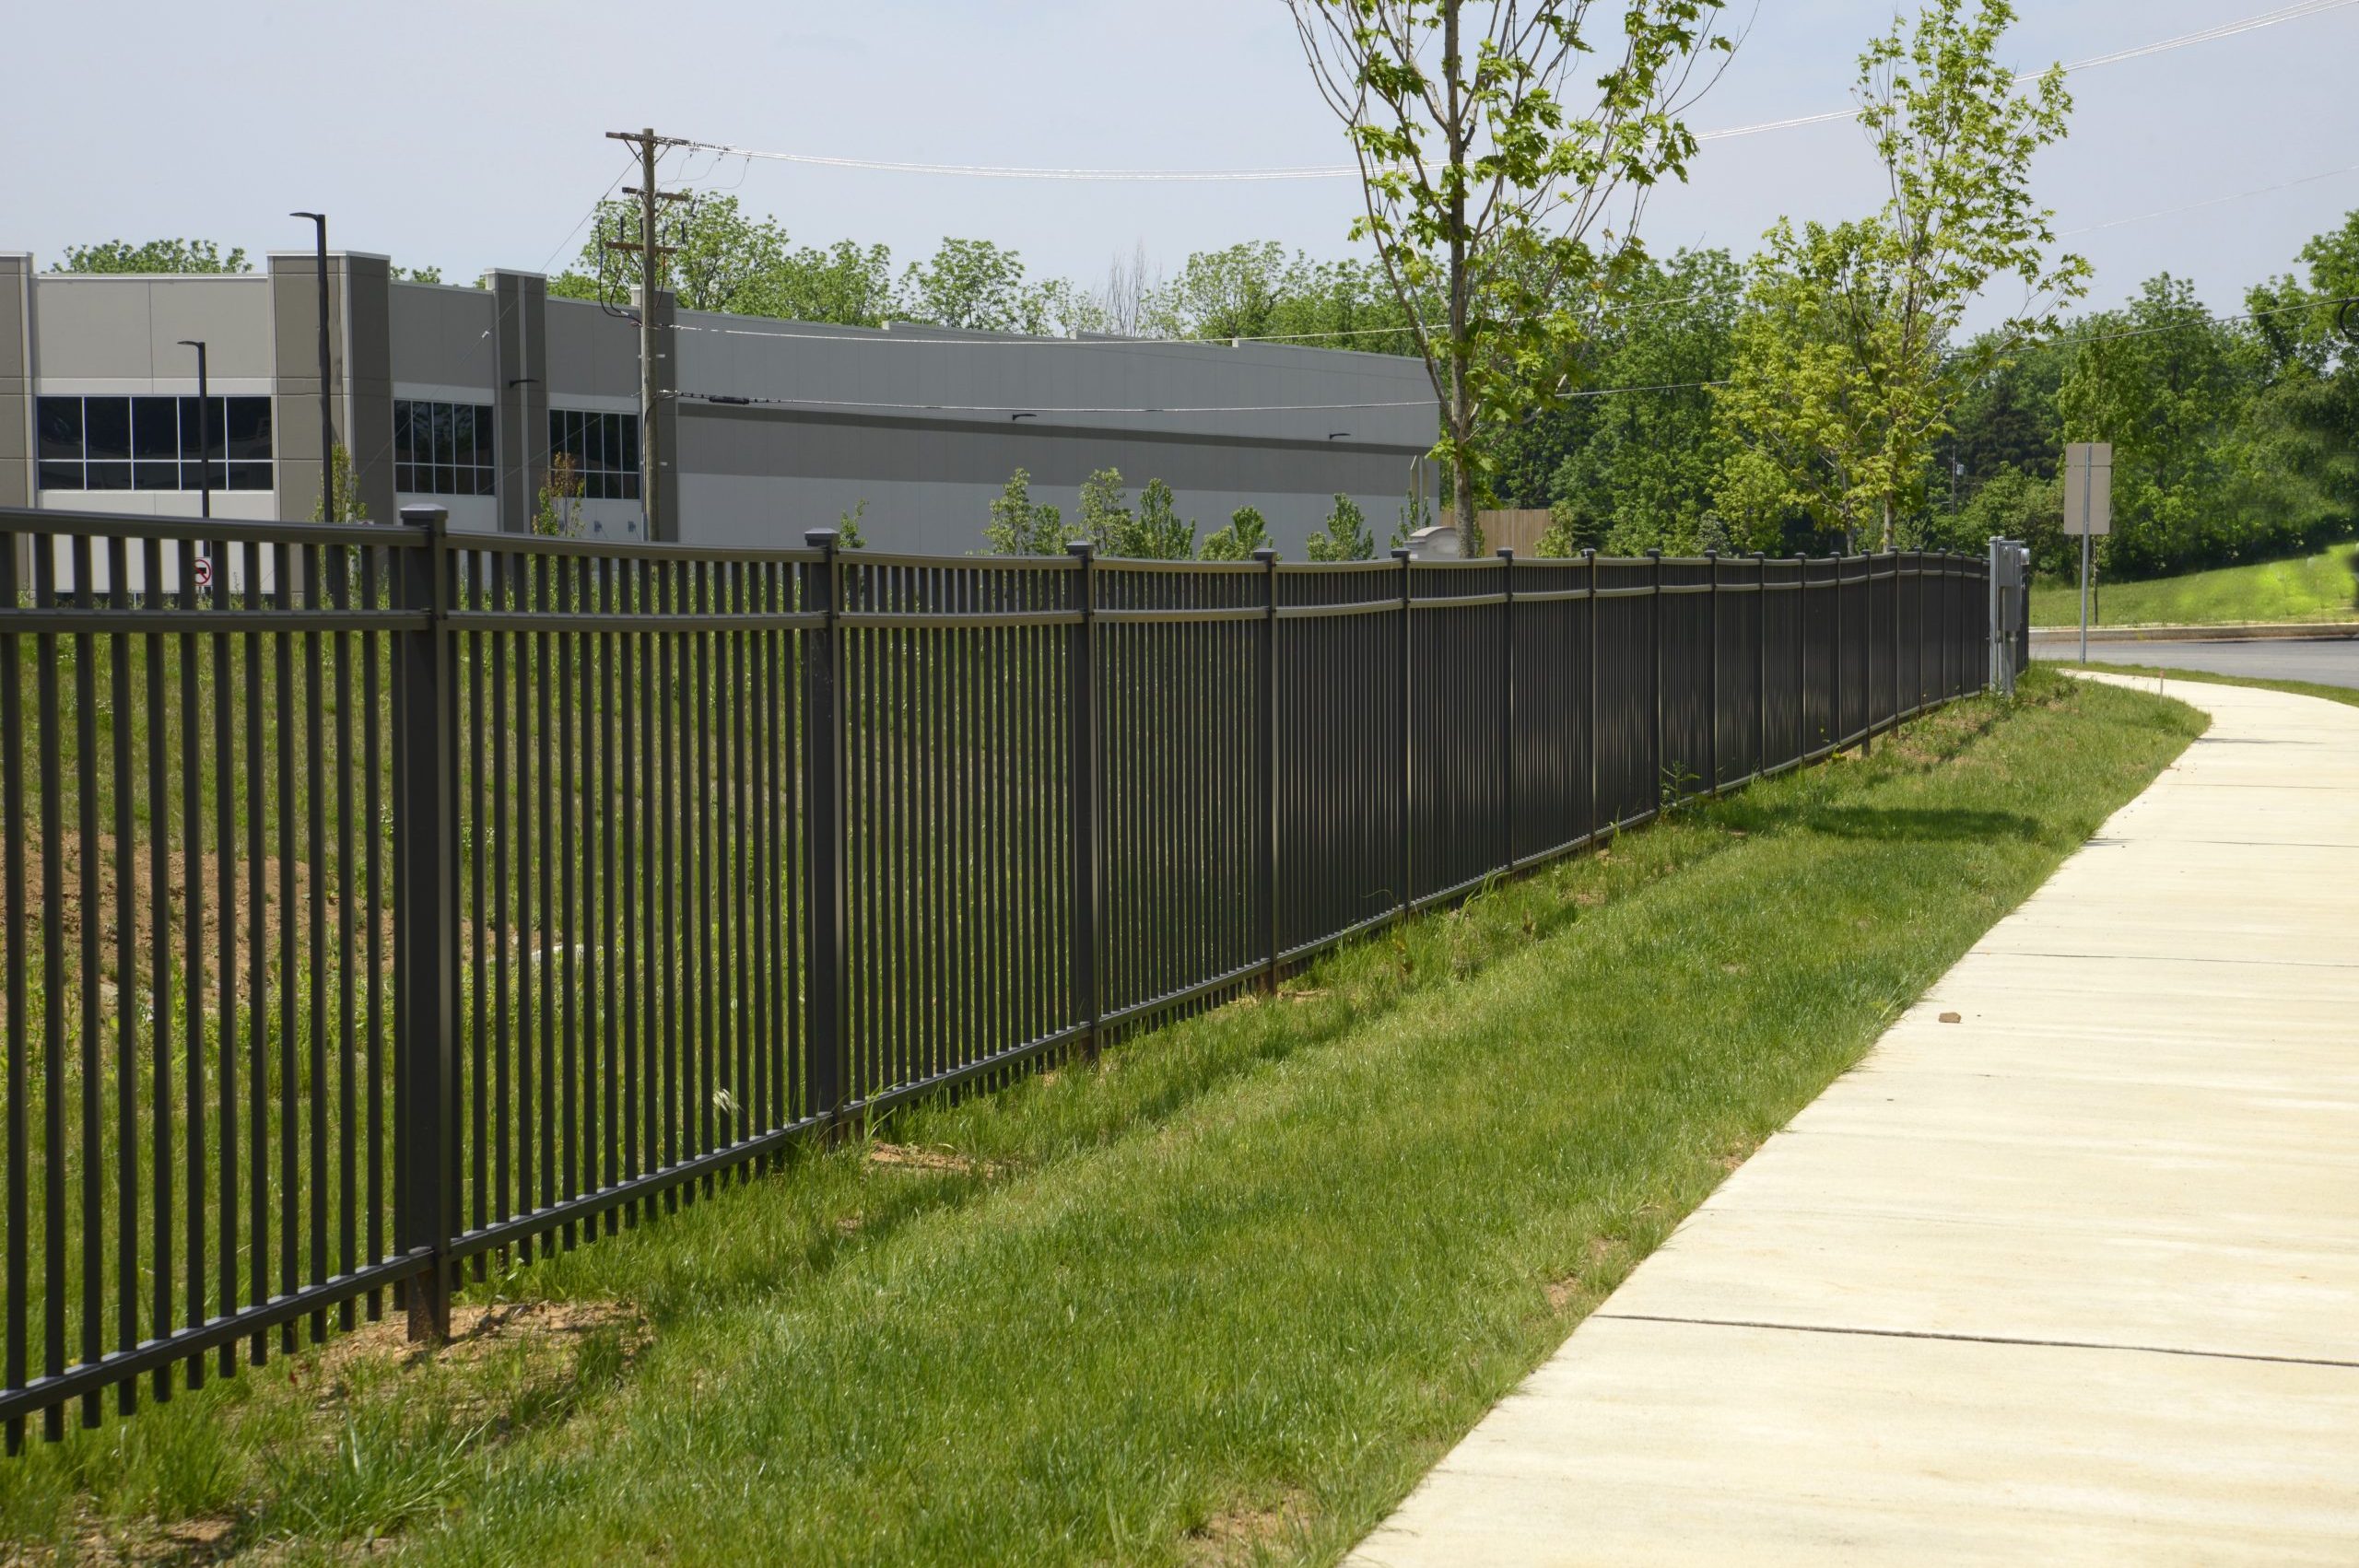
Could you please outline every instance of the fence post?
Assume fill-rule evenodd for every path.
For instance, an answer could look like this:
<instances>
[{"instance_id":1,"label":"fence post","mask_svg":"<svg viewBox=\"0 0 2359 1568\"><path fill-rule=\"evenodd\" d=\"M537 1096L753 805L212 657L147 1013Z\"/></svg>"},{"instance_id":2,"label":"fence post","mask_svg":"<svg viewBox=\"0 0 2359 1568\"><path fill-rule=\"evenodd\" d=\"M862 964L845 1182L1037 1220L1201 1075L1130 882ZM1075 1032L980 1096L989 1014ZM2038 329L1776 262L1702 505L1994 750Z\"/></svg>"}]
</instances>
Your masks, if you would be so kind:
<instances>
[{"instance_id":1,"label":"fence post","mask_svg":"<svg viewBox=\"0 0 2359 1568\"><path fill-rule=\"evenodd\" d=\"M1399 917L1405 921L1413 907L1414 860L1412 781L1412 606L1411 550L1396 546L1391 553L1400 567L1400 608L1401 617L1398 697L1400 737L1401 828L1399 845Z\"/></svg>"},{"instance_id":2,"label":"fence post","mask_svg":"<svg viewBox=\"0 0 2359 1568\"><path fill-rule=\"evenodd\" d=\"M1810 753L1807 731L1807 656L1809 608L1809 560L1803 552L1796 552L1793 558L1797 568L1797 612L1795 678L1794 691L1797 718L1797 746L1795 762L1799 765Z\"/></svg>"},{"instance_id":3,"label":"fence post","mask_svg":"<svg viewBox=\"0 0 2359 1568\"><path fill-rule=\"evenodd\" d=\"M1709 591L1708 595L1708 797L1718 799L1719 785L1719 730L1721 696L1719 638L1719 552L1709 548L1705 552L1709 578Z\"/></svg>"},{"instance_id":4,"label":"fence post","mask_svg":"<svg viewBox=\"0 0 2359 1568\"><path fill-rule=\"evenodd\" d=\"M1839 551L1834 559L1833 586L1833 623L1832 644L1834 651L1830 673L1832 739L1834 753L1840 753L1846 735L1843 682L1847 649L1844 634L1843 598L1845 558Z\"/></svg>"},{"instance_id":5,"label":"fence post","mask_svg":"<svg viewBox=\"0 0 2359 1568\"><path fill-rule=\"evenodd\" d=\"M1756 567L1756 630L1757 643L1756 673L1757 680L1756 725L1757 730L1755 778L1766 773L1767 739L1768 649L1766 556L1765 552L1755 551L1752 553Z\"/></svg>"},{"instance_id":6,"label":"fence post","mask_svg":"<svg viewBox=\"0 0 2359 1568\"><path fill-rule=\"evenodd\" d=\"M1874 678L1875 645L1872 633L1874 564L1874 552L1863 553L1863 603L1860 635L1862 646L1863 708L1862 757L1873 756L1872 743L1876 731L1874 718Z\"/></svg>"},{"instance_id":7,"label":"fence post","mask_svg":"<svg viewBox=\"0 0 2359 1568\"><path fill-rule=\"evenodd\" d=\"M804 544L822 553L821 560L800 564L799 607L822 614L822 625L803 634L803 762L805 795L804 882L806 973L804 1031L806 1113L836 1122L848 1097L848 1044L844 1015L847 954L846 928L844 755L846 727L840 695L840 638L839 624L838 536L834 530L815 530L804 533Z\"/></svg>"},{"instance_id":8,"label":"fence post","mask_svg":"<svg viewBox=\"0 0 2359 1568\"><path fill-rule=\"evenodd\" d=\"M1502 662L1501 671L1503 719L1498 760L1501 782L1504 853L1498 860L1510 873L1518 864L1516 826L1517 799L1515 770L1515 685L1514 550L1510 547L1500 547L1496 553L1502 565L1505 599L1502 607Z\"/></svg>"},{"instance_id":9,"label":"fence post","mask_svg":"<svg viewBox=\"0 0 2359 1568\"><path fill-rule=\"evenodd\" d=\"M1263 722L1261 735L1263 826L1262 851L1263 904L1262 914L1264 949L1268 958L1263 988L1273 995L1277 987L1279 945L1279 794L1277 782L1279 705L1277 552L1267 546L1253 551L1253 557L1263 568L1264 593L1263 635Z\"/></svg>"},{"instance_id":10,"label":"fence post","mask_svg":"<svg viewBox=\"0 0 2359 1568\"><path fill-rule=\"evenodd\" d=\"M1601 581L1596 550L1586 546L1582 552L1588 569L1590 594L1588 605L1589 635L1585 737L1589 765L1589 802L1591 825L1588 834L1592 841L1603 826L1599 791L1598 668L1602 602L1597 595Z\"/></svg>"},{"instance_id":11,"label":"fence post","mask_svg":"<svg viewBox=\"0 0 2359 1568\"><path fill-rule=\"evenodd\" d=\"M1892 597L1890 639L1890 685L1892 693L1891 729L1895 732L1900 724L1903 707L1898 683L1901 661L1902 620L1902 554L1896 550L1894 554L1894 573Z\"/></svg>"},{"instance_id":12,"label":"fence post","mask_svg":"<svg viewBox=\"0 0 2359 1568\"><path fill-rule=\"evenodd\" d=\"M1098 1052L1101 1003L1098 979L1101 885L1097 770L1097 726L1096 696L1094 544L1086 541L1071 541L1066 548L1079 568L1074 575L1079 619L1071 625L1068 640L1068 662L1070 726L1068 759L1069 814L1072 836L1072 920L1069 958L1072 992L1085 1026L1083 1052L1093 1059Z\"/></svg>"},{"instance_id":13,"label":"fence post","mask_svg":"<svg viewBox=\"0 0 2359 1568\"><path fill-rule=\"evenodd\" d=\"M1652 742L1652 761L1658 802L1650 815L1659 814L1663 800L1663 773L1665 766L1664 696L1662 686L1662 614L1661 549L1649 547L1644 554L1650 563L1649 626L1651 688L1653 709Z\"/></svg>"},{"instance_id":14,"label":"fence post","mask_svg":"<svg viewBox=\"0 0 2359 1568\"><path fill-rule=\"evenodd\" d=\"M398 633L395 674L404 721L394 733L395 931L398 1074L395 1138L398 1164L395 1206L396 1248L405 1255L428 1254L427 1267L405 1292L409 1339L439 1342L449 1339L451 1277L448 1249L457 1221L447 1141L452 1124L458 1003L452 964L457 919L452 848L453 685L445 645L447 509L423 504L401 509L402 522L421 532L422 545L400 551L400 608L426 614L426 625Z\"/></svg>"},{"instance_id":15,"label":"fence post","mask_svg":"<svg viewBox=\"0 0 2359 1568\"><path fill-rule=\"evenodd\" d=\"M1956 636L1953 621L1961 621L1952 602L1957 595L1955 581L1958 575L1953 556L1944 551L1942 562L1940 633L1942 649L1942 689L1944 699L1955 696L1959 681L1954 669Z\"/></svg>"}]
</instances>

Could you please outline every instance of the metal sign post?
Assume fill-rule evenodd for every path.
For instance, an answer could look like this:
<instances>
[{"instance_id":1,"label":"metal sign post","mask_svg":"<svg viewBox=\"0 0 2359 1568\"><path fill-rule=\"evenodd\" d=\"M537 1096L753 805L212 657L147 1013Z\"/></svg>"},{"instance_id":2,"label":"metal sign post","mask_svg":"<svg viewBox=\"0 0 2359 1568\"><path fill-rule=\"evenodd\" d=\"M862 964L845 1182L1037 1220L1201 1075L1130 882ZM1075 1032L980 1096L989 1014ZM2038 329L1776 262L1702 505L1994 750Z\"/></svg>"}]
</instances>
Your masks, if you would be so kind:
<instances>
[{"instance_id":1,"label":"metal sign post","mask_svg":"<svg viewBox=\"0 0 2359 1568\"><path fill-rule=\"evenodd\" d=\"M2063 532L2082 538L2080 661L2086 663L2092 561L2094 537L2110 532L2110 474L2113 451L2109 442L2082 442L2066 446Z\"/></svg>"}]
</instances>

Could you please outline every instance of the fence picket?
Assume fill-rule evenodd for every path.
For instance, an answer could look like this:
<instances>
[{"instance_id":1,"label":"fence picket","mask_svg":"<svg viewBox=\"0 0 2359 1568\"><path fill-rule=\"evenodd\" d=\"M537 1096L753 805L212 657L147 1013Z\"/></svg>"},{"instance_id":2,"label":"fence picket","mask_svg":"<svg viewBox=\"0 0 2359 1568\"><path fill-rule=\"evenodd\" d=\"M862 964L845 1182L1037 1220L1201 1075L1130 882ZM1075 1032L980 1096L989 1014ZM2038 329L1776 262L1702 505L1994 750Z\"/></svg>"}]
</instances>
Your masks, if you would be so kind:
<instances>
[{"instance_id":1,"label":"fence picket","mask_svg":"<svg viewBox=\"0 0 2359 1568\"><path fill-rule=\"evenodd\" d=\"M0 510L0 807L5 807L6 1291L0 1410L10 1449L147 1382L158 1398L250 1356L378 1312L389 1286L418 1337L447 1334L454 1275L646 1218L813 1133L1276 981L1313 952L1706 794L1865 742L1962 689L1988 614L1985 565L1947 555L1753 560L1521 561L1246 564L855 556L823 531L794 550L745 551L452 532L439 509L408 509L402 526L231 523Z\"/></svg>"}]
</instances>

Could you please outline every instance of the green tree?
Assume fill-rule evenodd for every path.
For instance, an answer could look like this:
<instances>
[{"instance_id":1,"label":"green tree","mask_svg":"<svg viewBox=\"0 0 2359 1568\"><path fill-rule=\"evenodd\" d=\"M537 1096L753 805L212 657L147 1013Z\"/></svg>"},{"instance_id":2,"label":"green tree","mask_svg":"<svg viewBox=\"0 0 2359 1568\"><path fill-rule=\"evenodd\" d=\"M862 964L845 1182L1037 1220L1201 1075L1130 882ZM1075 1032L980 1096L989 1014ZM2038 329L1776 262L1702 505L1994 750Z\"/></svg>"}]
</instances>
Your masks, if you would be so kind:
<instances>
[{"instance_id":1,"label":"green tree","mask_svg":"<svg viewBox=\"0 0 2359 1568\"><path fill-rule=\"evenodd\" d=\"M331 445L329 469L336 503L334 519L325 520L325 492L315 500L311 521L332 521L344 523L370 521L369 509L361 497L349 450L340 443Z\"/></svg>"},{"instance_id":2,"label":"green tree","mask_svg":"<svg viewBox=\"0 0 2359 1568\"><path fill-rule=\"evenodd\" d=\"M680 247L663 274L687 309L847 325L883 326L895 312L890 252L883 245L862 248L847 239L825 249L792 246L787 230L773 218L746 215L735 196L721 196L662 214L663 242ZM550 282L555 297L620 301L627 298L641 275L636 252L609 250L604 241L620 234L636 240L639 219L637 204L616 199L601 204L593 233L570 268Z\"/></svg>"},{"instance_id":3,"label":"green tree","mask_svg":"<svg viewBox=\"0 0 2359 1568\"><path fill-rule=\"evenodd\" d=\"M1167 483L1157 477L1150 480L1142 491L1127 544L1129 547L1118 553L1136 559L1187 560L1195 556L1196 522L1178 517L1174 494Z\"/></svg>"},{"instance_id":4,"label":"green tree","mask_svg":"<svg viewBox=\"0 0 2359 1568\"><path fill-rule=\"evenodd\" d=\"M1363 261L1314 262L1298 251L1290 258L1276 241L1247 241L1222 251L1193 252L1171 281L1147 292L1140 312L1142 329L1150 335L1200 340L1267 339L1358 352L1414 353L1402 314L1379 268Z\"/></svg>"},{"instance_id":5,"label":"green tree","mask_svg":"<svg viewBox=\"0 0 2359 1568\"><path fill-rule=\"evenodd\" d=\"M1112 556L1129 553L1122 547L1128 541L1134 523L1121 474L1117 469L1108 468L1092 472L1079 486L1079 536L1087 540L1099 555Z\"/></svg>"},{"instance_id":6,"label":"green tree","mask_svg":"<svg viewBox=\"0 0 2359 1568\"><path fill-rule=\"evenodd\" d=\"M1961 488L1968 493L2001 470L2012 469L2044 476L2053 474L2061 455L2061 427L2055 402L2070 355L2069 344L2051 340L2010 348L2002 343L1974 345L1976 356L1989 365L1984 373L1966 384L1950 419L1951 429L1934 446L1936 481L1946 478L1952 461L1962 465Z\"/></svg>"},{"instance_id":7,"label":"green tree","mask_svg":"<svg viewBox=\"0 0 2359 1568\"><path fill-rule=\"evenodd\" d=\"M2077 569L2078 544L2062 533L2062 488L2060 479L2009 464L1987 474L1963 505L1948 543L1952 547L1979 551L1993 535L2022 541L2031 548L2035 573L2064 574Z\"/></svg>"},{"instance_id":8,"label":"green tree","mask_svg":"<svg viewBox=\"0 0 2359 1568\"><path fill-rule=\"evenodd\" d=\"M242 248L232 248L224 254L213 240L168 239L137 243L118 240L85 245L68 245L63 261L53 264L52 271L68 274L244 274L252 270Z\"/></svg>"},{"instance_id":9,"label":"green tree","mask_svg":"<svg viewBox=\"0 0 2359 1568\"><path fill-rule=\"evenodd\" d=\"M2262 338L2250 326L2216 322L2197 298L2191 283L2165 274L2150 280L2123 310L2092 314L2077 336L2057 400L2067 440L2108 440L2114 447L2112 532L2098 542L2099 558L2109 572L2138 574L2242 558L2298 538L2316 502L2271 451L2272 430L2262 405L2269 360Z\"/></svg>"},{"instance_id":10,"label":"green tree","mask_svg":"<svg viewBox=\"0 0 2359 1568\"><path fill-rule=\"evenodd\" d=\"M991 502L991 521L984 532L988 553L1003 556L1061 556L1066 553L1067 533L1058 507L1034 502L1029 496L1029 474L1018 467L997 497Z\"/></svg>"},{"instance_id":11,"label":"green tree","mask_svg":"<svg viewBox=\"0 0 2359 1568\"><path fill-rule=\"evenodd\" d=\"M536 494L531 529L535 535L555 538L574 538L582 534L581 503L585 486L571 453L561 450L550 453L548 465Z\"/></svg>"},{"instance_id":12,"label":"green tree","mask_svg":"<svg viewBox=\"0 0 2359 1568\"><path fill-rule=\"evenodd\" d=\"M1374 559L1375 548L1373 537L1360 508L1346 495L1336 493L1323 530L1311 533L1306 543L1306 555L1312 562L1341 562Z\"/></svg>"},{"instance_id":13,"label":"green tree","mask_svg":"<svg viewBox=\"0 0 2359 1568\"><path fill-rule=\"evenodd\" d=\"M1195 523L1178 518L1173 492L1161 479L1151 479L1143 490L1135 511L1130 504L1120 470L1109 468L1093 472L1080 486L1079 535L1090 542L1100 556L1138 559L1190 559L1194 555Z\"/></svg>"},{"instance_id":14,"label":"green tree","mask_svg":"<svg viewBox=\"0 0 2359 1568\"><path fill-rule=\"evenodd\" d=\"M684 309L758 315L774 274L788 254L788 233L773 218L747 216L734 194L692 202L659 215L660 243L677 247L659 273ZM637 202L616 198L602 202L574 271L553 281L551 292L577 298L585 283L595 298L601 279L609 278L605 298L626 299L642 277L638 252L606 249L606 240L619 237L636 244L640 230L640 209Z\"/></svg>"},{"instance_id":15,"label":"green tree","mask_svg":"<svg viewBox=\"0 0 2359 1568\"><path fill-rule=\"evenodd\" d=\"M1710 385L1730 374L1743 287L1740 268L1725 250L1681 251L1666 263L1650 262L1636 271L1614 311L1601 322L1580 375L1590 389L1640 389L1569 400L1579 415L1579 439L1546 480L1548 501L1578 544L1633 555L1651 546L1685 554L1702 548L1701 521L1713 509L1714 495L1731 443L1717 419ZM1781 534L1773 517L1733 531L1747 548L1770 548Z\"/></svg>"},{"instance_id":16,"label":"green tree","mask_svg":"<svg viewBox=\"0 0 2359 1568\"><path fill-rule=\"evenodd\" d=\"M2306 285L2290 275L2250 290L2247 302L2266 357L2266 419L2283 434L2278 444L2282 460L2313 486L2341 528L2359 524L2359 344L2345 334L2345 322L2359 331L2359 211L2353 211L2336 228L2311 239L2298 254L2306 270Z\"/></svg>"},{"instance_id":17,"label":"green tree","mask_svg":"<svg viewBox=\"0 0 2359 1568\"><path fill-rule=\"evenodd\" d=\"M1272 545L1264 518L1258 509L1249 505L1236 509L1227 526L1205 537L1201 549L1201 558L1207 561L1243 561L1252 558L1255 551Z\"/></svg>"},{"instance_id":18,"label":"green tree","mask_svg":"<svg viewBox=\"0 0 2359 1568\"><path fill-rule=\"evenodd\" d=\"M823 249L804 246L780 259L759 290L751 292L748 303L757 314L801 322L874 327L885 325L894 313L890 251L881 243L863 248L847 239Z\"/></svg>"},{"instance_id":19,"label":"green tree","mask_svg":"<svg viewBox=\"0 0 2359 1568\"><path fill-rule=\"evenodd\" d=\"M1414 465L1411 481L1407 486L1390 543L1391 548L1403 548L1412 535L1433 524L1433 511L1423 489L1421 465Z\"/></svg>"},{"instance_id":20,"label":"green tree","mask_svg":"<svg viewBox=\"0 0 2359 1568\"><path fill-rule=\"evenodd\" d=\"M1964 0L1930 0L1908 29L1898 20L1859 58L1860 120L1885 175L1890 196L1874 216L1834 225L1778 223L1755 263L1751 307L1737 327L1735 364L1719 405L1739 449L1723 466L1720 511L1752 527L1790 509L1849 539L1870 530L1892 548L1900 514L1921 508L1928 457L1963 394L2010 345L2052 333L2060 308L2086 289L2087 263L2069 253L2048 263L2051 215L2030 196L2029 166L2037 150L2064 137L2071 101L2057 66L2023 95L1997 50L2014 12L2006 0L1980 0L1970 18ZM2013 275L2027 302L1999 333L1957 343L1962 314L1994 279Z\"/></svg>"},{"instance_id":21,"label":"green tree","mask_svg":"<svg viewBox=\"0 0 2359 1568\"><path fill-rule=\"evenodd\" d=\"M1019 253L982 240L945 238L937 252L925 263L912 264L904 275L896 307L904 318L918 322L968 330L1049 334L1066 330L1080 309L1080 295L1062 279L1038 283L1028 281Z\"/></svg>"},{"instance_id":22,"label":"green tree","mask_svg":"<svg viewBox=\"0 0 2359 1568\"><path fill-rule=\"evenodd\" d=\"M840 514L836 532L838 547L845 549L864 549L867 543L863 526L866 501L864 497L856 504L855 508Z\"/></svg>"},{"instance_id":23,"label":"green tree","mask_svg":"<svg viewBox=\"0 0 2359 1568\"><path fill-rule=\"evenodd\" d=\"M1634 233L1646 192L1664 176L1682 176L1697 144L1682 120L1697 63L1730 44L1711 31L1720 0L1630 0L1617 10L1621 53L1593 78L1594 103L1577 103L1592 51L1590 0L1288 0L1319 91L1344 123L1359 164L1365 207L1352 235L1371 240L1441 404L1443 430L1433 452L1449 469L1449 495L1465 549L1476 547L1476 501L1492 471L1482 423L1512 425L1569 370L1583 322L1582 300L1611 290L1639 253Z\"/></svg>"}]
</instances>

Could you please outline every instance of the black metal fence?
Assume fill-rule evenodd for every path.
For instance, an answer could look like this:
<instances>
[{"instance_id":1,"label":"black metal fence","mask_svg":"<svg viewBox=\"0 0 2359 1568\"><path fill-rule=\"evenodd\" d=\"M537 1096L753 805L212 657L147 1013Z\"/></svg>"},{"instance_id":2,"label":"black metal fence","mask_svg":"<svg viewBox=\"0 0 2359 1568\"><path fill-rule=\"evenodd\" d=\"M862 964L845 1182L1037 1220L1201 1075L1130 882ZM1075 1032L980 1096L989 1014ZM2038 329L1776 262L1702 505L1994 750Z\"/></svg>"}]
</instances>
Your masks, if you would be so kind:
<instances>
[{"instance_id":1,"label":"black metal fence","mask_svg":"<svg viewBox=\"0 0 2359 1568\"><path fill-rule=\"evenodd\" d=\"M5 732L6 1321L0 1410L14 1445L35 1412L46 1430L190 1386L398 1305L425 1333L444 1328L453 1280L495 1254L570 1244L682 1199L815 1128L1079 1046L1257 981L1355 933L1650 818L1667 802L1810 762L1983 684L1988 614L1984 564L1954 556L1231 565L877 555L613 545L404 527L202 522L0 511L0 730Z\"/></svg>"}]
</instances>

